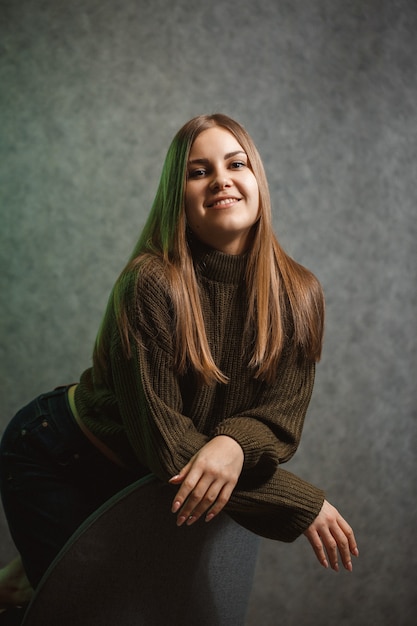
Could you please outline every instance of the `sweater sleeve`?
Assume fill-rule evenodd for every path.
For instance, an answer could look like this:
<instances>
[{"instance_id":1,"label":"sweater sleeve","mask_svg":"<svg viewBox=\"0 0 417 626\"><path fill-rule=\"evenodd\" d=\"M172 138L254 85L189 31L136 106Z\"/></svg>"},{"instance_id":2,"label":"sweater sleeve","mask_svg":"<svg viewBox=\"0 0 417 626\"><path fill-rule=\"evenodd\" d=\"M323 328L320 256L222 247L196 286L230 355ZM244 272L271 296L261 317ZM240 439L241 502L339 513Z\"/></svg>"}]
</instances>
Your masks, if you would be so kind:
<instances>
[{"instance_id":1,"label":"sweater sleeve","mask_svg":"<svg viewBox=\"0 0 417 626\"><path fill-rule=\"evenodd\" d=\"M275 470L277 466L289 460L297 450L301 437L305 417L312 393L315 374L315 364L300 361L285 352L281 358L277 374L276 382L272 384L261 384L255 406L237 415L229 417L217 426L214 435L227 435L233 438L241 445L245 456L244 469L250 469L256 466L258 470L268 473Z\"/></svg>"},{"instance_id":2,"label":"sweater sleeve","mask_svg":"<svg viewBox=\"0 0 417 626\"><path fill-rule=\"evenodd\" d=\"M289 542L297 538L314 520L323 505L324 492L279 466L294 455L300 442L304 420L313 389L315 370L314 363L302 363L285 353L281 359L276 384L262 385L256 407L226 419L216 428L214 435L227 435L235 439L243 449L245 458L242 476L227 506L227 511L239 523L255 533L268 538Z\"/></svg>"},{"instance_id":3,"label":"sweater sleeve","mask_svg":"<svg viewBox=\"0 0 417 626\"><path fill-rule=\"evenodd\" d=\"M139 462L164 481L177 474L197 451L210 439L196 430L192 419L182 413L183 406L180 386L174 363L172 317L166 289L161 286L162 275L156 274L151 276L145 275L140 278L136 305L130 313L136 332L130 341L131 355L129 359L124 355L118 331L114 333L111 356L114 387L127 436Z\"/></svg>"},{"instance_id":4,"label":"sweater sleeve","mask_svg":"<svg viewBox=\"0 0 417 626\"><path fill-rule=\"evenodd\" d=\"M271 539L287 542L292 542L309 527L319 513L324 501L324 492L320 489L289 472L278 467L270 477L263 481L255 478L251 473L243 474L226 507L228 514L240 524L258 535Z\"/></svg>"}]
</instances>

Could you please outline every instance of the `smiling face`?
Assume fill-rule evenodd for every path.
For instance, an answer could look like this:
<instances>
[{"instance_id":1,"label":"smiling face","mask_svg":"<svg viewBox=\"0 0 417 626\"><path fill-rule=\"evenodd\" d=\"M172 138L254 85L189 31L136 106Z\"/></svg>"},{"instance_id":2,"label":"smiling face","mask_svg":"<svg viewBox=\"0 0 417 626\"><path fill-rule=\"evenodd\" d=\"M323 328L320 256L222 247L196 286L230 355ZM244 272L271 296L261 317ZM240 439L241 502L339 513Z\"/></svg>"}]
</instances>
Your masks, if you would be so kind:
<instances>
[{"instance_id":1,"label":"smiling face","mask_svg":"<svg viewBox=\"0 0 417 626\"><path fill-rule=\"evenodd\" d=\"M197 237L204 243L218 250L231 254L242 254L249 246L251 229L259 217L259 190L257 181L249 165L248 157L234 135L221 126L215 126L200 133L195 140L191 148L187 168L187 180L185 192L185 208L188 225Z\"/></svg>"}]
</instances>

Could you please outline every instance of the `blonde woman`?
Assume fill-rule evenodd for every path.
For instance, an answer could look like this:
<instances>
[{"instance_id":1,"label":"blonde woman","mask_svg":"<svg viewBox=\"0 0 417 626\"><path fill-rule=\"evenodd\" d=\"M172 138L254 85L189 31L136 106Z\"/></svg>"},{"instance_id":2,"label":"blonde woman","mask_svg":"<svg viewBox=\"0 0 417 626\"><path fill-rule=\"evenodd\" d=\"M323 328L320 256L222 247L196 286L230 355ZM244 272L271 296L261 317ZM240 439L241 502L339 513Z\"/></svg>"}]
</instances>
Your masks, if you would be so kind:
<instances>
[{"instance_id":1,"label":"blonde woman","mask_svg":"<svg viewBox=\"0 0 417 626\"><path fill-rule=\"evenodd\" d=\"M194 117L179 130L168 151L154 204L132 256L115 284L95 345L92 366L81 375L79 383L45 393L15 415L3 438L1 450L1 484L4 506L12 534L30 581L34 587L55 555L79 524L96 508L118 490L149 472L177 487L172 504L173 522L185 527L201 521L211 522L223 509L238 522L261 536L291 542L304 532L322 566L338 569L339 555L345 569L352 570L351 554L359 555L352 529L319 489L282 468L298 447L322 345L324 306L321 286L313 274L290 258L280 246L272 230L270 198L264 168L253 142L242 126L223 114Z\"/></svg>"}]
</instances>

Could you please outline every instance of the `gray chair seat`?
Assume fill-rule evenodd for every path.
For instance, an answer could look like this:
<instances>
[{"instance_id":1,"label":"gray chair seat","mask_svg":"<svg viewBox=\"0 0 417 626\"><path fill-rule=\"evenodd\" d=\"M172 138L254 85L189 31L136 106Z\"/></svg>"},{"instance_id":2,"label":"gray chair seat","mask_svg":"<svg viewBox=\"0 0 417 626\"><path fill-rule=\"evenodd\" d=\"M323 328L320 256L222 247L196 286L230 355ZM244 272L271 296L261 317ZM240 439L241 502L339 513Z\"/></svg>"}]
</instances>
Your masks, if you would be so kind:
<instances>
[{"instance_id":1,"label":"gray chair seat","mask_svg":"<svg viewBox=\"0 0 417 626\"><path fill-rule=\"evenodd\" d=\"M246 611L251 588L259 543L258 537L241 527L223 513L209 523L202 520L190 527L177 527L170 507L177 488L163 484L151 475L125 489L106 503L79 528L51 565L40 583L24 619L24 626L238 626L244 625Z\"/></svg>"}]
</instances>

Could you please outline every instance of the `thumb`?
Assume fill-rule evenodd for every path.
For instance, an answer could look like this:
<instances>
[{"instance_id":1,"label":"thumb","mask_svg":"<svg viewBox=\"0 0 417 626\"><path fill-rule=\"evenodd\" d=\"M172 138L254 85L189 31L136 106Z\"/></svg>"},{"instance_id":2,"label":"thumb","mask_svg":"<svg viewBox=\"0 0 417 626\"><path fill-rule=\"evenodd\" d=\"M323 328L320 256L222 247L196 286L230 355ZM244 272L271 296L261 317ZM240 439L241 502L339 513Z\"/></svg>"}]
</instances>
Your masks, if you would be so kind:
<instances>
[{"instance_id":1,"label":"thumb","mask_svg":"<svg viewBox=\"0 0 417 626\"><path fill-rule=\"evenodd\" d=\"M181 484L184 479L186 476L190 468L190 463L188 463L180 472L172 477L168 482L171 484Z\"/></svg>"},{"instance_id":2,"label":"thumb","mask_svg":"<svg viewBox=\"0 0 417 626\"><path fill-rule=\"evenodd\" d=\"M174 476L168 481L171 484L180 484L184 478L185 477L180 474L178 474Z\"/></svg>"}]
</instances>

